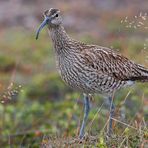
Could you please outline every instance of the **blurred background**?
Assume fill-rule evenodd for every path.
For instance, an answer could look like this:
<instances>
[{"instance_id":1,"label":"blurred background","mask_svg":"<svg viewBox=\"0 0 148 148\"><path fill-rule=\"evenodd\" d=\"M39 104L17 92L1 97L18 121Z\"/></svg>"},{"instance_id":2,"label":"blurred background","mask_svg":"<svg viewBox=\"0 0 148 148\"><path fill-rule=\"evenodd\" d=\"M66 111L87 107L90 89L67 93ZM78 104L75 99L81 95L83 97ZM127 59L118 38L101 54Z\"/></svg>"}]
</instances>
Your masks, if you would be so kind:
<instances>
[{"instance_id":1,"label":"blurred background","mask_svg":"<svg viewBox=\"0 0 148 148\"><path fill-rule=\"evenodd\" d=\"M32 145L36 146L41 142L44 135L57 135L67 137L77 136L82 118L83 114L83 109L82 94L78 93L67 86L62 82L57 72L55 64L54 52L50 38L48 36L46 27L41 33L40 37L36 42L35 37L35 33L43 18L42 13L51 7L60 9L63 16L63 23L65 28L69 35L76 39L87 43L110 47L120 52L127 57L135 61L148 67L148 0L109 0L78 0L80 1L69 0L0 0L0 146L13 145ZM116 114L116 118L121 121L131 125L137 128L142 126L148 122L148 98L148 84L138 84L131 88L127 88L117 93L114 100L117 107ZM103 96L97 95L92 97L91 106L92 109L89 118L87 129L90 134L95 135L99 133L108 119L108 102ZM123 124L116 122L114 128L117 133L122 133L125 128ZM101 105L101 110L97 113ZM96 114L95 121L93 119Z\"/></svg>"}]
</instances>

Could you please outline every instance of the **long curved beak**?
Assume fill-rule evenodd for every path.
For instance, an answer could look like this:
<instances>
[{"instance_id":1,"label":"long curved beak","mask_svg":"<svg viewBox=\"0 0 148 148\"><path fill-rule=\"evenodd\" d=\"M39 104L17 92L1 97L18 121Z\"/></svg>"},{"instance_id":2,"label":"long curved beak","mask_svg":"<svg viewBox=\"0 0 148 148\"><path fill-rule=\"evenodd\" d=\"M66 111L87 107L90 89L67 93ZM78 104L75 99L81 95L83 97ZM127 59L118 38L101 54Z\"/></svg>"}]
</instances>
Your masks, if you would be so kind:
<instances>
[{"instance_id":1,"label":"long curved beak","mask_svg":"<svg viewBox=\"0 0 148 148\"><path fill-rule=\"evenodd\" d=\"M40 31L44 28L51 19L50 17L45 17L45 18L39 27L36 33L36 41L38 39Z\"/></svg>"}]
</instances>

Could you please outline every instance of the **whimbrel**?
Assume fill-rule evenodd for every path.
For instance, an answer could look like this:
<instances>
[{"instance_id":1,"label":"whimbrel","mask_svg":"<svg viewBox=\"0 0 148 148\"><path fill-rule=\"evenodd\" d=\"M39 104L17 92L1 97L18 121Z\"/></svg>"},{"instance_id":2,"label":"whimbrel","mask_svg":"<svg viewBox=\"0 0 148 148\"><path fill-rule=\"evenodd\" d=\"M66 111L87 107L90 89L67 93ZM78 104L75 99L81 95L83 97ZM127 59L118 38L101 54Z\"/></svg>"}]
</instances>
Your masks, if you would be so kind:
<instances>
[{"instance_id":1,"label":"whimbrel","mask_svg":"<svg viewBox=\"0 0 148 148\"><path fill-rule=\"evenodd\" d=\"M134 84L136 82L148 82L148 69L141 65L137 64L125 57L120 54L109 48L104 47L96 45L89 45L75 40L68 35L65 30L62 24L62 18L59 9L55 9L51 8L50 10L46 10L43 15L44 15L44 20L37 31L36 38L37 39L42 28L47 25L49 34L52 40L56 55L57 62L59 72L61 77L64 81L66 83L73 88L80 91L84 94L84 115L82 123L80 130L79 136L81 139L84 135L84 131L86 123L90 109L89 98L89 94L100 93L107 95L110 101L111 106L109 126L109 134L112 130L112 118L114 114L114 105L111 100L112 100L112 94L116 91L123 87Z\"/></svg>"}]
</instances>

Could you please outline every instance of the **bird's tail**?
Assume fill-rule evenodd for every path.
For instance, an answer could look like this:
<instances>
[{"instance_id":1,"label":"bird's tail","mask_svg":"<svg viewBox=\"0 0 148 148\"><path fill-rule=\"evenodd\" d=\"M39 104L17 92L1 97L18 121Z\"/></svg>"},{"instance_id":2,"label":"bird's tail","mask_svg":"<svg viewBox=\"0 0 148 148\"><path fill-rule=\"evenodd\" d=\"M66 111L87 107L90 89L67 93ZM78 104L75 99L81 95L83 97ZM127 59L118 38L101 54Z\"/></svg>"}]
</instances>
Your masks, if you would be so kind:
<instances>
[{"instance_id":1,"label":"bird's tail","mask_svg":"<svg viewBox=\"0 0 148 148\"><path fill-rule=\"evenodd\" d=\"M134 81L147 82L148 82L148 69L139 64L137 64L135 69L136 71L134 72L138 73L136 75L131 77L131 80Z\"/></svg>"}]
</instances>

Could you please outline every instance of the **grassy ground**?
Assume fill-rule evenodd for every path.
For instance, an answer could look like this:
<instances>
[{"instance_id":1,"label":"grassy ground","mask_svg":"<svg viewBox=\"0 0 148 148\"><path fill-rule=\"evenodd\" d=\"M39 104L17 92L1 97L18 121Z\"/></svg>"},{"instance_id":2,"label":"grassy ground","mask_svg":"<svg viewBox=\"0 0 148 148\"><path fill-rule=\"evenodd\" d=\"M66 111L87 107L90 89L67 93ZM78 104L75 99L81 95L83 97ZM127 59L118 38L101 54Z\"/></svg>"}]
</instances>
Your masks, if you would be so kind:
<instances>
[{"instance_id":1,"label":"grassy ground","mask_svg":"<svg viewBox=\"0 0 148 148\"><path fill-rule=\"evenodd\" d=\"M43 137L43 139L41 143L41 147L78 147L88 147L109 148L124 148L128 147L135 148L139 148L139 147L143 148L148 146L147 136L148 136L146 132L142 131L133 131L128 129L130 128L126 128L124 132L123 132L121 136L117 135L112 135L112 137L108 137L105 135L107 135L106 133L100 134L96 136L87 136L83 139L81 140L77 138L65 138L53 137L47 136Z\"/></svg>"}]
</instances>

